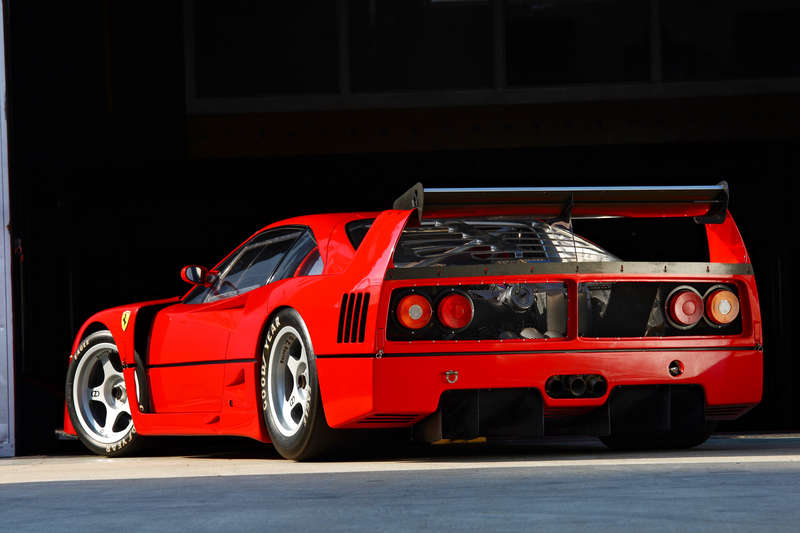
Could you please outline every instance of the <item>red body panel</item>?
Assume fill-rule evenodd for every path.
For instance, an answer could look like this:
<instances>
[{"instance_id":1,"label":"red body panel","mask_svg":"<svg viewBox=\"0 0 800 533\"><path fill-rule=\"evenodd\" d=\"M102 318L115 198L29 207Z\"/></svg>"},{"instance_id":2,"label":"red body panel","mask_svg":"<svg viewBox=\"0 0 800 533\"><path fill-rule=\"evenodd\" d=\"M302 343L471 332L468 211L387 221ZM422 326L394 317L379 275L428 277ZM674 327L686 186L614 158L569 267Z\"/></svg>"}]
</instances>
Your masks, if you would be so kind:
<instances>
[{"instance_id":1,"label":"red body panel","mask_svg":"<svg viewBox=\"0 0 800 533\"><path fill-rule=\"evenodd\" d=\"M169 304L154 316L146 362L151 408L149 413L132 412L136 432L143 435L242 435L269 442L260 407L259 369L264 325L272 314L284 307L293 307L304 320L316 355L321 393L330 427L370 427L370 417L382 414L403 414L407 421L379 427L409 426L436 410L442 392L451 389L534 387L543 392L546 379L555 374L599 374L607 378L609 391L618 385L679 383L701 385L706 393L707 419L723 416L714 407L736 406L736 417L760 401L762 387L761 318L753 275L691 275L576 272L568 275L530 275L385 281L398 238L415 211L391 210L378 213L319 215L295 218L268 226L299 225L311 227L324 262L323 275L288 278L233 298L206 304L180 304L176 298L108 309L91 317L78 334L71 353L76 351L90 324L100 323L112 333L125 365L134 365L133 346L138 313L144 306ZM391 342L385 336L391 291L401 286L559 282L567 285L569 325L566 338L543 340ZM592 339L577 336L579 282L625 281L724 282L736 285L741 303L742 333L734 336L619 338ZM749 257L731 216L723 224L707 225L711 263L747 264ZM342 304L350 293L369 294L363 342L337 342ZM609 393L599 398L553 399L542 393L546 415L566 414L603 405ZM355 251L344 228L349 221L372 218L376 219L359 248ZM133 367L123 370L131 405L137 405ZM682 363L685 372L677 378L669 375L668 364L676 359ZM677 213L663 205L664 215L695 216L694 211ZM459 380L450 384L443 373L457 370ZM122 312L131 311L128 327L122 331ZM65 430L73 429L65 415Z\"/></svg>"},{"instance_id":2,"label":"red body panel","mask_svg":"<svg viewBox=\"0 0 800 533\"><path fill-rule=\"evenodd\" d=\"M710 260L713 263L749 263L747 251L737 226L732 217L728 215L722 224L707 224L706 228L709 246Z\"/></svg>"}]
</instances>

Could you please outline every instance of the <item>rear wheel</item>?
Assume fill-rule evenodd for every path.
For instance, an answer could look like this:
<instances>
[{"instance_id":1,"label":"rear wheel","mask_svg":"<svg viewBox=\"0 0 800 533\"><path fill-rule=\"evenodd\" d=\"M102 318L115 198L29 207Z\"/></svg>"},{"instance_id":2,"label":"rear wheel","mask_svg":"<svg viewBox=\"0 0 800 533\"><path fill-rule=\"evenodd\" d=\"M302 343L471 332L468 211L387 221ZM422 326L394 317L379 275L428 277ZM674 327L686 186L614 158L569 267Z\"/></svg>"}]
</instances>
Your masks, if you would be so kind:
<instances>
[{"instance_id":1,"label":"rear wheel","mask_svg":"<svg viewBox=\"0 0 800 533\"><path fill-rule=\"evenodd\" d=\"M109 331L104 330L92 334L83 341L70 363L67 376L66 393L67 409L72 423L80 440L92 451L98 454L108 456L118 456L130 453L141 445L141 438L137 434L132 420L126 384L123 377L121 360L113 338Z\"/></svg>"},{"instance_id":2,"label":"rear wheel","mask_svg":"<svg viewBox=\"0 0 800 533\"><path fill-rule=\"evenodd\" d=\"M261 368L261 392L263 416L272 441L278 452L287 459L306 460L317 458L331 449L336 432L327 425L320 396L316 368L316 360L308 333L299 314L292 309L284 309L271 319L266 329Z\"/></svg>"}]
</instances>

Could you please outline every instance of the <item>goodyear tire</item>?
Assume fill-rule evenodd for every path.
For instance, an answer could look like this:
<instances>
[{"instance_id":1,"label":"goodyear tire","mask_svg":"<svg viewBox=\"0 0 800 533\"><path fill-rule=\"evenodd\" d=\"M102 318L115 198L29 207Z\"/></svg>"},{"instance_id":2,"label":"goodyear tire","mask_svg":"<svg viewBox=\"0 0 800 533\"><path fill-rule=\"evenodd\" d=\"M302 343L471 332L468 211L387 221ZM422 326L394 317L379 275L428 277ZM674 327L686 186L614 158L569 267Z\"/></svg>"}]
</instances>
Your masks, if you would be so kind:
<instances>
[{"instance_id":1,"label":"goodyear tire","mask_svg":"<svg viewBox=\"0 0 800 533\"><path fill-rule=\"evenodd\" d=\"M337 431L330 429L326 422L319 390L316 368L316 359L310 339L300 315L292 309L283 309L268 322L264 336L260 374L262 409L265 423L275 448L285 458L299 461L319 458L324 454L332 451Z\"/></svg>"},{"instance_id":2,"label":"goodyear tire","mask_svg":"<svg viewBox=\"0 0 800 533\"><path fill-rule=\"evenodd\" d=\"M67 374L66 393L67 409L72 423L80 440L94 453L111 457L125 455L134 451L142 444L142 438L137 435L132 420L126 385L122 372L122 365L116 345L110 331L104 330L92 334L83 341L71 360ZM141 372L141 365L137 365L137 372ZM142 382L141 377L137 376L137 383ZM145 399L146 394L140 394Z\"/></svg>"}]
</instances>

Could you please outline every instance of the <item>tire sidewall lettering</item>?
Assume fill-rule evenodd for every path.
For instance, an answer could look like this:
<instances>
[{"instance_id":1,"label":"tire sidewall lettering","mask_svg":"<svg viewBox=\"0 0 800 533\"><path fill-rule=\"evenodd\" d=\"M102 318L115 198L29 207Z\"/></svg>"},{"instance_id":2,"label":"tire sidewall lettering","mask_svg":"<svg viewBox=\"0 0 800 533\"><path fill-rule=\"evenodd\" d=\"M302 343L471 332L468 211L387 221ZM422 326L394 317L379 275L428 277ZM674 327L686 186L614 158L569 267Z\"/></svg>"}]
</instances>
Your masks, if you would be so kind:
<instances>
[{"instance_id":1,"label":"tire sidewall lettering","mask_svg":"<svg viewBox=\"0 0 800 533\"><path fill-rule=\"evenodd\" d=\"M121 453L132 444L138 435L133 425L119 440L109 443L102 443L94 439L91 434L83 427L77 414L77 409L75 396L75 374L78 367L91 348L97 343L101 342L115 344L113 337L107 330L101 330L90 335L80 344L78 350L70 359L65 390L66 396L67 410L71 421L80 440L92 451L101 455L117 455ZM96 355L100 356L105 352L101 351ZM102 430L97 431L102 434Z\"/></svg>"},{"instance_id":2,"label":"tire sidewall lettering","mask_svg":"<svg viewBox=\"0 0 800 533\"><path fill-rule=\"evenodd\" d=\"M261 389L262 409L265 414L269 408L266 377L267 375L267 367L271 348L271 344L274 338L274 332L277 327L276 324L278 321L276 317L267 328L267 332L261 359L262 359L260 371L261 377L260 381Z\"/></svg>"},{"instance_id":3,"label":"tire sidewall lettering","mask_svg":"<svg viewBox=\"0 0 800 533\"><path fill-rule=\"evenodd\" d=\"M264 422L275 445L279 442L282 447L288 447L305 446L308 437L305 433L306 428L310 427L313 407L304 410L303 417L299 423L303 430L296 433L290 437L286 437L280 434L271 427L270 414L271 408L268 388L270 356L285 358L290 343L286 342L283 348L274 346L274 342L282 328L290 326L298 331L300 341L304 344L307 351L311 351L311 346L307 338L307 333L298 314L297 318L290 316L290 320L281 323L280 316L276 316L265 329L265 338L261 358L261 393ZM309 387L309 405L313 405L316 392L313 387Z\"/></svg>"}]
</instances>

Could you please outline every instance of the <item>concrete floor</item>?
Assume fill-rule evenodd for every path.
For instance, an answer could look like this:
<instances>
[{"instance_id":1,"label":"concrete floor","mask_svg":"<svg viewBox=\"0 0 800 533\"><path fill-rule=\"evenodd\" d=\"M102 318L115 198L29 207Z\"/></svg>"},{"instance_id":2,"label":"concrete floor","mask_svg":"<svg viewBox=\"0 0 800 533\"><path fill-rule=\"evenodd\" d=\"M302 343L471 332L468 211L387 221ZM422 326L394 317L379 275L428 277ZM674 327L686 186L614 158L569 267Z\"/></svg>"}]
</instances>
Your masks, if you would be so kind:
<instances>
[{"instance_id":1,"label":"concrete floor","mask_svg":"<svg viewBox=\"0 0 800 533\"><path fill-rule=\"evenodd\" d=\"M138 531L181 531L310 529L320 531L386 530L393 531L444 530L534 530L543 529L609 531L629 530L794 531L800 530L800 434L716 436L694 450L621 453L610 451L594 439L543 439L520 445L455 444L436 446L408 455L373 456L370 460L302 464L282 460L270 446L233 442L215 448L209 440L197 445L185 440L150 457L110 459L87 455L64 457L28 457L0 459L0 528L5 531L75 531L123 529Z\"/></svg>"}]
</instances>

